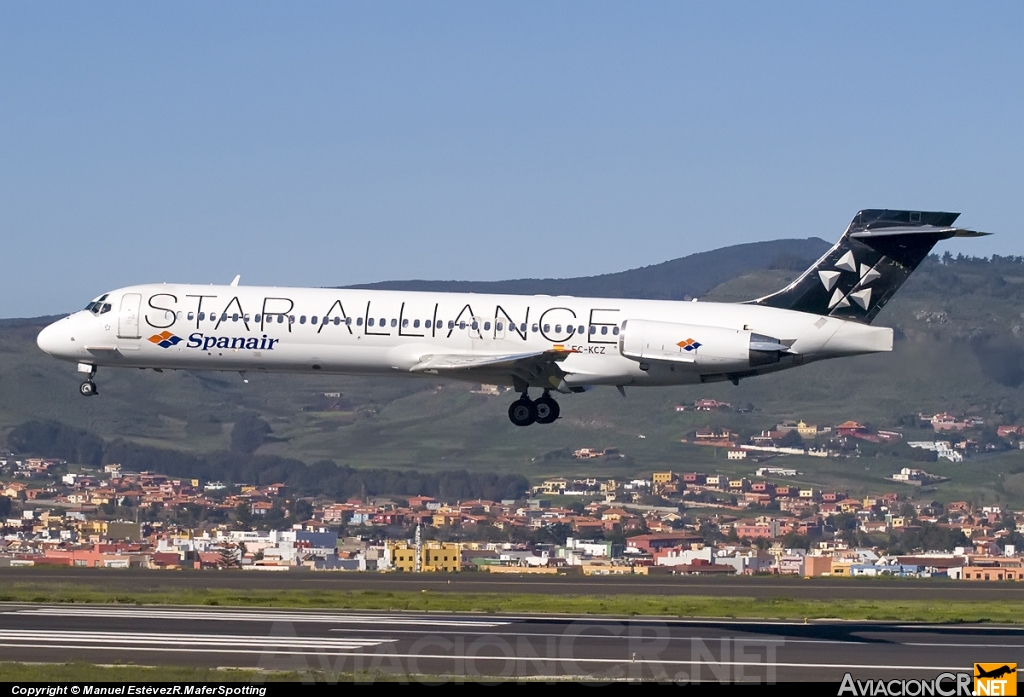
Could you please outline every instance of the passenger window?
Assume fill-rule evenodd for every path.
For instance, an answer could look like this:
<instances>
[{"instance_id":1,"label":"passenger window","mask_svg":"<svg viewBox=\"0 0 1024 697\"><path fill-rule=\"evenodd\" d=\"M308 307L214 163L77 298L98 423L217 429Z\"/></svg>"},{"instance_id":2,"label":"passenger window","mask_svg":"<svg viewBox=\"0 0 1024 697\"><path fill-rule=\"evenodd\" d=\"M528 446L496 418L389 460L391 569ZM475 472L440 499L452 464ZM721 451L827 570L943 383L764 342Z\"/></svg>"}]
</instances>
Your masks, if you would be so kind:
<instances>
[{"instance_id":1,"label":"passenger window","mask_svg":"<svg viewBox=\"0 0 1024 697\"><path fill-rule=\"evenodd\" d=\"M561 325L556 324L555 327L555 332L557 333L561 333Z\"/></svg>"},{"instance_id":2,"label":"passenger window","mask_svg":"<svg viewBox=\"0 0 1024 697\"><path fill-rule=\"evenodd\" d=\"M402 327L404 328L408 328L409 324L409 320L407 319L403 319L402 323ZM417 325L418 327L418 323L417 321Z\"/></svg>"},{"instance_id":3,"label":"passenger window","mask_svg":"<svg viewBox=\"0 0 1024 697\"><path fill-rule=\"evenodd\" d=\"M220 322L226 322L228 318L227 314L226 313L222 313Z\"/></svg>"},{"instance_id":4,"label":"passenger window","mask_svg":"<svg viewBox=\"0 0 1024 697\"><path fill-rule=\"evenodd\" d=\"M310 324L315 325L319 322L317 316L311 316L310 319Z\"/></svg>"},{"instance_id":5,"label":"passenger window","mask_svg":"<svg viewBox=\"0 0 1024 697\"><path fill-rule=\"evenodd\" d=\"M347 316L344 320L344 322L347 326L351 326L352 322L352 318ZM338 324L338 318L337 317L334 324Z\"/></svg>"},{"instance_id":6,"label":"passenger window","mask_svg":"<svg viewBox=\"0 0 1024 697\"><path fill-rule=\"evenodd\" d=\"M431 320L427 320L424 322L424 326L426 329L430 329L432 324Z\"/></svg>"},{"instance_id":7,"label":"passenger window","mask_svg":"<svg viewBox=\"0 0 1024 697\"><path fill-rule=\"evenodd\" d=\"M306 322L306 317L307 316L303 315L299 317L299 323L301 324L305 324Z\"/></svg>"},{"instance_id":8,"label":"passenger window","mask_svg":"<svg viewBox=\"0 0 1024 697\"><path fill-rule=\"evenodd\" d=\"M375 326L375 319L370 317L367 321L367 326L371 327Z\"/></svg>"},{"instance_id":9,"label":"passenger window","mask_svg":"<svg viewBox=\"0 0 1024 697\"><path fill-rule=\"evenodd\" d=\"M296 319L294 315L290 315L289 314L288 319L289 324L293 324L294 323Z\"/></svg>"},{"instance_id":10,"label":"passenger window","mask_svg":"<svg viewBox=\"0 0 1024 697\"><path fill-rule=\"evenodd\" d=\"M450 320L448 322L448 329L454 329L455 323L454 321Z\"/></svg>"},{"instance_id":11,"label":"passenger window","mask_svg":"<svg viewBox=\"0 0 1024 697\"><path fill-rule=\"evenodd\" d=\"M179 312L176 313L176 319L179 321L183 319L183 313L179 311Z\"/></svg>"},{"instance_id":12,"label":"passenger window","mask_svg":"<svg viewBox=\"0 0 1024 697\"><path fill-rule=\"evenodd\" d=\"M193 312L189 312L187 315L187 319L188 321L192 321L195 317Z\"/></svg>"},{"instance_id":13,"label":"passenger window","mask_svg":"<svg viewBox=\"0 0 1024 697\"><path fill-rule=\"evenodd\" d=\"M466 322L464 321L460 321L459 324L459 328L461 329L465 329L466 327Z\"/></svg>"},{"instance_id":14,"label":"passenger window","mask_svg":"<svg viewBox=\"0 0 1024 697\"><path fill-rule=\"evenodd\" d=\"M284 315L278 315L277 318L277 322L280 323L284 323L285 317Z\"/></svg>"},{"instance_id":15,"label":"passenger window","mask_svg":"<svg viewBox=\"0 0 1024 697\"><path fill-rule=\"evenodd\" d=\"M341 321L341 317L336 317L332 319L335 326L336 326L340 325ZM349 323L351 322L351 318L346 318L346 322Z\"/></svg>"},{"instance_id":16,"label":"passenger window","mask_svg":"<svg viewBox=\"0 0 1024 697\"><path fill-rule=\"evenodd\" d=\"M198 315L198 320L202 321L205 320L205 313L203 312L199 312ZM257 317L257 322L258 320L258 315Z\"/></svg>"},{"instance_id":17,"label":"passenger window","mask_svg":"<svg viewBox=\"0 0 1024 697\"><path fill-rule=\"evenodd\" d=\"M503 323L501 322L496 322L495 329L496 327L496 331L502 331L503 329Z\"/></svg>"},{"instance_id":18,"label":"passenger window","mask_svg":"<svg viewBox=\"0 0 1024 697\"><path fill-rule=\"evenodd\" d=\"M485 331L489 331L491 327L491 323L489 322L485 322L484 325L484 329Z\"/></svg>"},{"instance_id":19,"label":"passenger window","mask_svg":"<svg viewBox=\"0 0 1024 697\"><path fill-rule=\"evenodd\" d=\"M590 328L590 335L592 335L596 334L597 330L597 327L592 325Z\"/></svg>"},{"instance_id":20,"label":"passenger window","mask_svg":"<svg viewBox=\"0 0 1024 697\"><path fill-rule=\"evenodd\" d=\"M233 313L231 318L233 322L237 322L239 320L239 316L237 313Z\"/></svg>"},{"instance_id":21,"label":"passenger window","mask_svg":"<svg viewBox=\"0 0 1024 697\"><path fill-rule=\"evenodd\" d=\"M608 327L606 326L602 326L601 329L601 334L603 335L607 335L608 331Z\"/></svg>"},{"instance_id":22,"label":"passenger window","mask_svg":"<svg viewBox=\"0 0 1024 697\"><path fill-rule=\"evenodd\" d=\"M479 326L478 322L474 321L473 321L470 326L471 326L471 329L476 330L480 327Z\"/></svg>"},{"instance_id":23,"label":"passenger window","mask_svg":"<svg viewBox=\"0 0 1024 697\"><path fill-rule=\"evenodd\" d=\"M580 334L584 334L585 332L585 327L582 325L581 324L578 328L578 333Z\"/></svg>"},{"instance_id":24,"label":"passenger window","mask_svg":"<svg viewBox=\"0 0 1024 697\"><path fill-rule=\"evenodd\" d=\"M386 327L387 323L386 318L381 318L379 321L379 326L383 328L384 327Z\"/></svg>"},{"instance_id":25,"label":"passenger window","mask_svg":"<svg viewBox=\"0 0 1024 697\"><path fill-rule=\"evenodd\" d=\"M356 323L357 326L362 326L363 324L363 318L361 317L359 318L357 318Z\"/></svg>"},{"instance_id":26,"label":"passenger window","mask_svg":"<svg viewBox=\"0 0 1024 697\"><path fill-rule=\"evenodd\" d=\"M390 323L391 327L396 327L397 325L397 319L392 319Z\"/></svg>"},{"instance_id":27,"label":"passenger window","mask_svg":"<svg viewBox=\"0 0 1024 697\"><path fill-rule=\"evenodd\" d=\"M527 330L527 326L525 322L520 325L520 333L521 333L525 334Z\"/></svg>"},{"instance_id":28,"label":"passenger window","mask_svg":"<svg viewBox=\"0 0 1024 697\"><path fill-rule=\"evenodd\" d=\"M612 331L613 335L618 335L619 333L619 327L616 326L615 328L614 326Z\"/></svg>"},{"instance_id":29,"label":"passenger window","mask_svg":"<svg viewBox=\"0 0 1024 697\"><path fill-rule=\"evenodd\" d=\"M544 325L543 326L543 331L546 333L550 331L550 325L546 324Z\"/></svg>"},{"instance_id":30,"label":"passenger window","mask_svg":"<svg viewBox=\"0 0 1024 697\"><path fill-rule=\"evenodd\" d=\"M245 322L248 322L249 320L250 319L248 314L244 314L243 313L242 318Z\"/></svg>"},{"instance_id":31,"label":"passenger window","mask_svg":"<svg viewBox=\"0 0 1024 697\"><path fill-rule=\"evenodd\" d=\"M537 324L533 324L531 328L532 333L533 332L537 332L539 331L539 327Z\"/></svg>"}]
</instances>

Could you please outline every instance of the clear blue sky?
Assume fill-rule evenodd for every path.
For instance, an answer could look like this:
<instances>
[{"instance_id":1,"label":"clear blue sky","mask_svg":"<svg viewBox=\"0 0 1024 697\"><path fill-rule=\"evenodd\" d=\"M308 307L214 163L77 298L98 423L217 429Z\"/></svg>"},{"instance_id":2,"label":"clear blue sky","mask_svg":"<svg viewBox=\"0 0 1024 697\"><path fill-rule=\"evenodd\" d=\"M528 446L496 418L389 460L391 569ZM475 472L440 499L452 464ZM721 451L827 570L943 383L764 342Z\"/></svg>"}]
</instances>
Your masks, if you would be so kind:
<instances>
[{"instance_id":1,"label":"clear blue sky","mask_svg":"<svg viewBox=\"0 0 1024 697\"><path fill-rule=\"evenodd\" d=\"M105 290L142 281L227 282L238 272L247 284L322 286L407 278L484 280L589 275L636 267L730 244L783 237L837 237L858 208L883 207L961 211L960 223L998 233L992 238L943 244L954 252L1024 254L1020 227L1024 156L1024 3L919 3L589 2L117 3L4 2L0 7L0 234L4 278L0 317L40 315L75 310Z\"/></svg>"}]
</instances>

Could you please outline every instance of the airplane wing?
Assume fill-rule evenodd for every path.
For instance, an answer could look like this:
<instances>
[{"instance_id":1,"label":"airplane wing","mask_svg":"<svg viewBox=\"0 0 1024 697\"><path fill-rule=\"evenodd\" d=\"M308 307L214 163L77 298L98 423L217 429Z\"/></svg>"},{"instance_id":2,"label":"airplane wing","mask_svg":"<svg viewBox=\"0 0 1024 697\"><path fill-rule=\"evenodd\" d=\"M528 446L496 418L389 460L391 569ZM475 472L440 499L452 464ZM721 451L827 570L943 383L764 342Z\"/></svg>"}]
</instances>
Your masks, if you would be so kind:
<instances>
[{"instance_id":1,"label":"airplane wing","mask_svg":"<svg viewBox=\"0 0 1024 697\"><path fill-rule=\"evenodd\" d=\"M543 385L551 389L558 388L566 374L558 364L575 351L558 346L551 349L535 352L512 354L483 356L477 355L453 355L437 354L421 356L419 362L411 368L409 372L457 373L462 376L476 372L489 375L503 371L533 386Z\"/></svg>"}]
</instances>

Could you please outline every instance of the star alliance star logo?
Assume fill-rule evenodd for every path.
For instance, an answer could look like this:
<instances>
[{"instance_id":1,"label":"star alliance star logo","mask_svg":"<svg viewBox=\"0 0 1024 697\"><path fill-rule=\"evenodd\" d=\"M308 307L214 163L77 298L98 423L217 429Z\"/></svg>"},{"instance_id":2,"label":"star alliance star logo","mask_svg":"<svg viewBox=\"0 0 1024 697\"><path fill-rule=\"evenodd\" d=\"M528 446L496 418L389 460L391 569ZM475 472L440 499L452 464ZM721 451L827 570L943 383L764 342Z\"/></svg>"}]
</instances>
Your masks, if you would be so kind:
<instances>
[{"instance_id":1,"label":"star alliance star logo","mask_svg":"<svg viewBox=\"0 0 1024 697\"><path fill-rule=\"evenodd\" d=\"M858 263L855 258L852 250L848 250L836 263L833 270L819 270L818 275L827 292L834 292L829 302L829 310L835 310L851 306L851 301L865 311L870 309L872 294L872 289L867 286L882 275L881 269L886 257L881 258L873 265L859 263L859 279L855 281L854 286L848 294L836 286L845 273L851 273L858 274Z\"/></svg>"},{"instance_id":2,"label":"star alliance star logo","mask_svg":"<svg viewBox=\"0 0 1024 697\"><path fill-rule=\"evenodd\" d=\"M174 346L183 340L167 330L163 332L152 336L147 340L163 348L168 348Z\"/></svg>"}]
</instances>

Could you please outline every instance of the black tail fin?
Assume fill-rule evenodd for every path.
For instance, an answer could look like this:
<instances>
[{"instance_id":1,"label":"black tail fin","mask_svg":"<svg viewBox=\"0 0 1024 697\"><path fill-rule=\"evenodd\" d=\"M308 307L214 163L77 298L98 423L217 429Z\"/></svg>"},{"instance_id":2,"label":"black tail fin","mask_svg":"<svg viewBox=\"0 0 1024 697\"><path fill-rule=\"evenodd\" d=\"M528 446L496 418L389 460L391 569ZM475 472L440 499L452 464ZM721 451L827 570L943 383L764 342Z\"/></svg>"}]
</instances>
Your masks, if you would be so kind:
<instances>
[{"instance_id":1,"label":"black tail fin","mask_svg":"<svg viewBox=\"0 0 1024 697\"><path fill-rule=\"evenodd\" d=\"M862 210L856 215L842 238L810 268L786 288L751 303L870 323L938 241L956 236L977 236L988 234L952 227L959 213L882 210Z\"/></svg>"}]
</instances>

